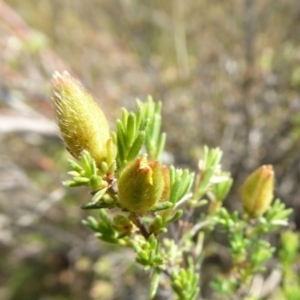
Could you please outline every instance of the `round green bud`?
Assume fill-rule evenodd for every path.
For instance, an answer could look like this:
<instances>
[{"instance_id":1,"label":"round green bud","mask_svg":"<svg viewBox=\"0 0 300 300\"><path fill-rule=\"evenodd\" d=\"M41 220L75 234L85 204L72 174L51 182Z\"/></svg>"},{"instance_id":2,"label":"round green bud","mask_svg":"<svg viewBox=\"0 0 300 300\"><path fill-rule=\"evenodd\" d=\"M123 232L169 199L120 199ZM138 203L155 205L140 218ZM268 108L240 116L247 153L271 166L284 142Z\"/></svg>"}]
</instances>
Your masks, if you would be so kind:
<instances>
[{"instance_id":1,"label":"round green bud","mask_svg":"<svg viewBox=\"0 0 300 300\"><path fill-rule=\"evenodd\" d=\"M118 230L118 231L122 232L126 233L125 232L129 233L130 232L134 229L134 225L130 219L122 215L118 215L114 217L114 225Z\"/></svg>"},{"instance_id":2,"label":"round green bud","mask_svg":"<svg viewBox=\"0 0 300 300\"><path fill-rule=\"evenodd\" d=\"M132 212L142 215L148 212L161 198L164 188L164 178L161 164L156 161L149 162L144 158L138 158L125 167L122 171L119 178L118 183L119 202L122 207L127 209Z\"/></svg>"},{"instance_id":3,"label":"round green bud","mask_svg":"<svg viewBox=\"0 0 300 300\"><path fill-rule=\"evenodd\" d=\"M270 206L273 199L275 177L272 165L264 165L256 170L248 176L242 187L242 198L245 211L252 217L258 217L265 213Z\"/></svg>"}]
</instances>

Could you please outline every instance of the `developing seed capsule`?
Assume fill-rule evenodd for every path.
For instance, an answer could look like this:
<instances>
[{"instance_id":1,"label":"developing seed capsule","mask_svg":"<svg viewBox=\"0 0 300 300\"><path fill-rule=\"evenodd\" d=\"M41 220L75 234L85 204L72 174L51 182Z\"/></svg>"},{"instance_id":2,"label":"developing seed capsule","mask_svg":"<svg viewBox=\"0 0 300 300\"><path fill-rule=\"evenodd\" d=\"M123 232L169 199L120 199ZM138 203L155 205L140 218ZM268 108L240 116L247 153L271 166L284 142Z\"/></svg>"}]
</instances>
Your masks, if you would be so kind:
<instances>
[{"instance_id":1,"label":"developing seed capsule","mask_svg":"<svg viewBox=\"0 0 300 300\"><path fill-rule=\"evenodd\" d=\"M157 161L147 162L146 158L138 158L125 167L121 173L118 181L119 201L121 206L140 215L147 213L161 198L164 188L164 180L162 171L162 167Z\"/></svg>"},{"instance_id":2,"label":"developing seed capsule","mask_svg":"<svg viewBox=\"0 0 300 300\"><path fill-rule=\"evenodd\" d=\"M100 166L101 162L107 157L106 143L109 138L109 129L106 118L101 109L93 99L90 94L86 91L80 83L74 79L66 72L60 73L56 72L53 77L52 86L52 97L54 104L56 121L59 127L63 139L67 148L75 158L79 158L83 150L87 150L96 161L97 166Z\"/></svg>"},{"instance_id":3,"label":"developing seed capsule","mask_svg":"<svg viewBox=\"0 0 300 300\"><path fill-rule=\"evenodd\" d=\"M252 217L258 217L264 214L270 206L273 199L274 185L274 173L272 165L264 165L249 175L242 187L242 198L245 211Z\"/></svg>"}]
</instances>

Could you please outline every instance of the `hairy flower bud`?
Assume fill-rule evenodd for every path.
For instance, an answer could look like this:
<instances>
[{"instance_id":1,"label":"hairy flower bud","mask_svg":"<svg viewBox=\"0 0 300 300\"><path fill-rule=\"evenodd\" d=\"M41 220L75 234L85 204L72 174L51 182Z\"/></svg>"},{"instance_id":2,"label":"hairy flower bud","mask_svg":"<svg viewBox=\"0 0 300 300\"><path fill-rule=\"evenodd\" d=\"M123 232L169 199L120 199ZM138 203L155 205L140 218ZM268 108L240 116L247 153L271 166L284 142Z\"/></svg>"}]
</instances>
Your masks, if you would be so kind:
<instances>
[{"instance_id":1,"label":"hairy flower bud","mask_svg":"<svg viewBox=\"0 0 300 300\"><path fill-rule=\"evenodd\" d=\"M242 198L244 206L245 211L252 217L256 217L260 216L266 212L270 205L273 199L274 185L274 174L272 165L266 165L259 168L248 176L242 187Z\"/></svg>"},{"instance_id":2,"label":"hairy flower bud","mask_svg":"<svg viewBox=\"0 0 300 300\"><path fill-rule=\"evenodd\" d=\"M95 160L97 165L100 166L101 162L107 157L107 149L106 145L110 136L107 121L105 116L100 108L90 95L79 82L72 78L66 71L61 74L56 72L53 77L52 86L53 100L55 108L55 116L63 139L67 148L75 158L79 158L83 150L87 150Z\"/></svg>"},{"instance_id":3,"label":"hairy flower bud","mask_svg":"<svg viewBox=\"0 0 300 300\"><path fill-rule=\"evenodd\" d=\"M138 158L125 167L121 174L118 182L119 200L121 206L132 212L138 213L140 215L147 213L160 199L163 193L164 187L164 180L162 171L162 167L157 161L149 162L144 158Z\"/></svg>"}]
</instances>

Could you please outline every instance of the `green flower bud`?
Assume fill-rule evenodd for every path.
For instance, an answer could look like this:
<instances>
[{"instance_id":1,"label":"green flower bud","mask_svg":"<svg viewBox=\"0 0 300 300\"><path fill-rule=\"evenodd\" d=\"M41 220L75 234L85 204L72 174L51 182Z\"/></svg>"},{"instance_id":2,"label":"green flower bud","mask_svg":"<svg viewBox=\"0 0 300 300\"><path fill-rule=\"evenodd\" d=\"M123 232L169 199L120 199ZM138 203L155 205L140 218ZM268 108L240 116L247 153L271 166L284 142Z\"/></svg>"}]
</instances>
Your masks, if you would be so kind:
<instances>
[{"instance_id":1,"label":"green flower bud","mask_svg":"<svg viewBox=\"0 0 300 300\"><path fill-rule=\"evenodd\" d=\"M125 167L121 173L118 181L119 201L121 206L132 212L142 215L148 212L161 198L164 188L164 181L162 167L158 161L149 162L144 158L138 158Z\"/></svg>"},{"instance_id":2,"label":"green flower bud","mask_svg":"<svg viewBox=\"0 0 300 300\"><path fill-rule=\"evenodd\" d=\"M105 116L100 108L90 95L79 82L72 78L66 71L61 74L56 72L53 77L52 86L53 96L52 96L55 108L55 116L63 139L69 152L76 158L79 158L83 150L87 150L89 152L96 162L97 166L100 166L102 161L107 157L107 148L106 144L110 136L108 124Z\"/></svg>"},{"instance_id":3,"label":"green flower bud","mask_svg":"<svg viewBox=\"0 0 300 300\"><path fill-rule=\"evenodd\" d=\"M134 225L130 219L122 215L118 215L114 217L114 225L117 229L119 231L123 233L127 233L132 232L133 228L134 230Z\"/></svg>"},{"instance_id":4,"label":"green flower bud","mask_svg":"<svg viewBox=\"0 0 300 300\"><path fill-rule=\"evenodd\" d=\"M242 198L244 206L245 211L252 217L258 217L265 213L270 206L273 199L274 185L274 174L272 165L266 165L261 167L248 176L242 187Z\"/></svg>"}]
</instances>

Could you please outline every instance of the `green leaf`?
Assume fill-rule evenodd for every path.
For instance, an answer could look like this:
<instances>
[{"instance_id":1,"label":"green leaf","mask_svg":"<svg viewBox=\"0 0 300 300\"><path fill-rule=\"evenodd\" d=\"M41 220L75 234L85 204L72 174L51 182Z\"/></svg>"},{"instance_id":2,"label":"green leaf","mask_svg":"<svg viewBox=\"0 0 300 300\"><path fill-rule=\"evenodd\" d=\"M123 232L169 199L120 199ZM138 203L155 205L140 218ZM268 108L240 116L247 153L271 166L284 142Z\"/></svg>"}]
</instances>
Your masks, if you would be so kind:
<instances>
[{"instance_id":1,"label":"green leaf","mask_svg":"<svg viewBox=\"0 0 300 300\"><path fill-rule=\"evenodd\" d=\"M185 170L179 169L175 169L172 165L170 168L170 200L174 205L184 197L189 191L193 183L194 175L195 174L191 173L186 169Z\"/></svg>"},{"instance_id":2,"label":"green leaf","mask_svg":"<svg viewBox=\"0 0 300 300\"><path fill-rule=\"evenodd\" d=\"M124 128L128 128L127 127L127 122L129 113L128 112L125 108L122 108L122 121L119 121L123 124ZM124 130L125 133L125 129Z\"/></svg>"},{"instance_id":3,"label":"green leaf","mask_svg":"<svg viewBox=\"0 0 300 300\"><path fill-rule=\"evenodd\" d=\"M183 210L177 210L173 215L172 217L169 217L166 221L167 224L172 223L178 220L183 214Z\"/></svg>"},{"instance_id":4,"label":"green leaf","mask_svg":"<svg viewBox=\"0 0 300 300\"><path fill-rule=\"evenodd\" d=\"M126 132L127 148L130 148L135 138L136 132L136 125L135 114L131 112L128 117L127 124Z\"/></svg>"},{"instance_id":5,"label":"green leaf","mask_svg":"<svg viewBox=\"0 0 300 300\"><path fill-rule=\"evenodd\" d=\"M120 120L117 120L117 124L116 122L117 128L117 137L119 144L122 149L127 149L126 133L125 130L124 126Z\"/></svg>"},{"instance_id":6,"label":"green leaf","mask_svg":"<svg viewBox=\"0 0 300 300\"><path fill-rule=\"evenodd\" d=\"M145 132L143 131L139 133L134 142L127 156L127 161L129 162L136 158L138 155L144 143L145 139Z\"/></svg>"},{"instance_id":7,"label":"green leaf","mask_svg":"<svg viewBox=\"0 0 300 300\"><path fill-rule=\"evenodd\" d=\"M101 200L101 199L107 191L108 189L108 187L100 190L92 197L91 202L92 203L94 204L100 200Z\"/></svg>"},{"instance_id":8,"label":"green leaf","mask_svg":"<svg viewBox=\"0 0 300 300\"><path fill-rule=\"evenodd\" d=\"M149 296L151 300L156 294L158 289L161 273L161 271L157 269L155 269L152 275L150 285L150 287Z\"/></svg>"},{"instance_id":9,"label":"green leaf","mask_svg":"<svg viewBox=\"0 0 300 300\"><path fill-rule=\"evenodd\" d=\"M67 174L73 177L80 177L81 175L79 172L75 171L71 171L67 172Z\"/></svg>"},{"instance_id":10,"label":"green leaf","mask_svg":"<svg viewBox=\"0 0 300 300\"><path fill-rule=\"evenodd\" d=\"M113 208L114 206L115 205L104 203L105 202L100 202L92 203L94 202L91 202L83 204L80 206L80 208L85 210L94 209Z\"/></svg>"},{"instance_id":11,"label":"green leaf","mask_svg":"<svg viewBox=\"0 0 300 300\"><path fill-rule=\"evenodd\" d=\"M64 181L63 184L64 185L68 187L76 187L86 185L86 182L81 183L83 182L69 181Z\"/></svg>"},{"instance_id":12,"label":"green leaf","mask_svg":"<svg viewBox=\"0 0 300 300\"><path fill-rule=\"evenodd\" d=\"M81 155L81 160L82 166L86 174L86 176L91 176L92 174L92 160L93 160L90 155L86 150L84 150Z\"/></svg>"},{"instance_id":13,"label":"green leaf","mask_svg":"<svg viewBox=\"0 0 300 300\"><path fill-rule=\"evenodd\" d=\"M161 161L161 157L165 146L166 140L166 136L167 136L165 132L164 132L160 135L157 148L157 152L156 155L157 159Z\"/></svg>"},{"instance_id":14,"label":"green leaf","mask_svg":"<svg viewBox=\"0 0 300 300\"><path fill-rule=\"evenodd\" d=\"M75 177L74 180L76 183L81 183L85 184L89 182L91 180L89 178L83 177Z\"/></svg>"},{"instance_id":15,"label":"green leaf","mask_svg":"<svg viewBox=\"0 0 300 300\"><path fill-rule=\"evenodd\" d=\"M151 209L150 212L156 212L168 209L172 207L173 205L173 203L171 202L164 201L166 202L161 202L155 205L154 208Z\"/></svg>"},{"instance_id":16,"label":"green leaf","mask_svg":"<svg viewBox=\"0 0 300 300\"><path fill-rule=\"evenodd\" d=\"M68 161L71 168L71 169L80 173L84 170L83 169L78 163L71 159L68 160Z\"/></svg>"},{"instance_id":17,"label":"green leaf","mask_svg":"<svg viewBox=\"0 0 300 300\"><path fill-rule=\"evenodd\" d=\"M94 217L89 216L87 219L88 220L83 220L82 223L86 226L90 228L94 231L97 231L98 229L98 223Z\"/></svg>"}]
</instances>

